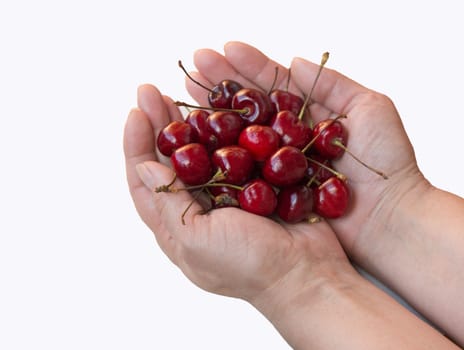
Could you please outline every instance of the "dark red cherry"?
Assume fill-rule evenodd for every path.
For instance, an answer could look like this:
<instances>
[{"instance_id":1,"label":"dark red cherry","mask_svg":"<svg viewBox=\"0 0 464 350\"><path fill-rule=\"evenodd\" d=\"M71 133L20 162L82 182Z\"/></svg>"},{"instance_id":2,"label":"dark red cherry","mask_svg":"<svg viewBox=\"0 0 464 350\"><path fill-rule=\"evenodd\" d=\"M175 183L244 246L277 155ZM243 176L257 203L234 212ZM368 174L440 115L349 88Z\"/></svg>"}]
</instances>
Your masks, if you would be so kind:
<instances>
[{"instance_id":1,"label":"dark red cherry","mask_svg":"<svg viewBox=\"0 0 464 350\"><path fill-rule=\"evenodd\" d=\"M262 174L265 180L271 184L278 187L283 187L293 185L299 183L304 178L308 164L307 160L303 153L299 149L292 146L284 146L279 149L265 161L262 170Z\"/></svg>"},{"instance_id":2,"label":"dark red cherry","mask_svg":"<svg viewBox=\"0 0 464 350\"><path fill-rule=\"evenodd\" d=\"M299 115L302 107L303 107L304 101L301 97L288 91L280 89L275 89L270 92L269 97L270 100L275 112L277 113L281 111L289 111L295 114L295 115Z\"/></svg>"},{"instance_id":3,"label":"dark red cherry","mask_svg":"<svg viewBox=\"0 0 464 350\"><path fill-rule=\"evenodd\" d=\"M350 196L350 192L346 182L338 177L333 176L314 189L314 212L322 217L332 219L338 218L344 215L348 208Z\"/></svg>"},{"instance_id":4,"label":"dark red cherry","mask_svg":"<svg viewBox=\"0 0 464 350\"><path fill-rule=\"evenodd\" d=\"M319 184L324 182L334 175L334 173L328 169L333 169L333 166L330 160L323 157L316 153L314 153L307 157L308 161L308 167L306 172L306 176L307 180L312 180L312 185L313 187Z\"/></svg>"},{"instance_id":5,"label":"dark red cherry","mask_svg":"<svg viewBox=\"0 0 464 350\"><path fill-rule=\"evenodd\" d=\"M293 146L297 148L302 149L309 143L313 135L312 131L310 127L304 123L304 121L299 119L298 115L290 111L285 110L277 113L270 121L270 125L275 132L280 136L282 145L286 145Z\"/></svg>"},{"instance_id":6,"label":"dark red cherry","mask_svg":"<svg viewBox=\"0 0 464 350\"><path fill-rule=\"evenodd\" d=\"M280 137L271 127L264 125L253 124L243 129L240 134L238 141L239 145L248 150L252 155L255 161L264 161L275 152L279 148L280 142Z\"/></svg>"},{"instance_id":7,"label":"dark red cherry","mask_svg":"<svg viewBox=\"0 0 464 350\"><path fill-rule=\"evenodd\" d=\"M277 205L277 196L275 191L271 185L262 179L257 178L252 180L245 184L243 190L239 191L238 198L239 204L242 209L255 214L263 216L269 216L273 214Z\"/></svg>"},{"instance_id":8,"label":"dark red cherry","mask_svg":"<svg viewBox=\"0 0 464 350\"><path fill-rule=\"evenodd\" d=\"M313 138L315 138L313 146L316 151L322 156L328 159L336 159L340 157L344 152L344 148L343 148L336 144L337 142L346 145L347 139L347 134L346 130L341 122L337 120L330 119L326 119L316 124L313 130Z\"/></svg>"},{"instance_id":9,"label":"dark red cherry","mask_svg":"<svg viewBox=\"0 0 464 350\"><path fill-rule=\"evenodd\" d=\"M283 188L278 195L278 202L276 211L279 217L286 222L290 223L294 223L309 219L313 209L313 194L311 189L305 185L294 185L294 186Z\"/></svg>"},{"instance_id":10,"label":"dark red cherry","mask_svg":"<svg viewBox=\"0 0 464 350\"><path fill-rule=\"evenodd\" d=\"M235 145L228 145L230 146L225 146L214 151L211 158L213 165L216 169L221 169L222 173L225 174L225 179L221 182L240 185L246 182L251 176L254 166L254 161L250 152L245 148Z\"/></svg>"},{"instance_id":11,"label":"dark red cherry","mask_svg":"<svg viewBox=\"0 0 464 350\"><path fill-rule=\"evenodd\" d=\"M191 125L197 137L198 142L203 144L209 149L215 149L217 144L217 140L215 136L211 132L208 127L207 119L210 114L207 110L196 109L189 112L186 117L185 122Z\"/></svg>"},{"instance_id":12,"label":"dark red cherry","mask_svg":"<svg viewBox=\"0 0 464 350\"><path fill-rule=\"evenodd\" d=\"M218 108L231 108L232 98L237 92L243 88L241 84L233 80L225 79L220 82L214 86L211 90L208 95L208 100L211 107Z\"/></svg>"},{"instance_id":13,"label":"dark red cherry","mask_svg":"<svg viewBox=\"0 0 464 350\"><path fill-rule=\"evenodd\" d=\"M246 110L239 115L249 124L266 124L273 113L273 108L267 94L259 90L250 88L244 88L240 90L233 96L231 106L235 110Z\"/></svg>"},{"instance_id":14,"label":"dark red cherry","mask_svg":"<svg viewBox=\"0 0 464 350\"><path fill-rule=\"evenodd\" d=\"M209 181L212 175L212 166L208 152L205 146L199 143L190 143L175 150L171 156L171 162L174 170L178 178L188 185L200 185Z\"/></svg>"},{"instance_id":15,"label":"dark red cherry","mask_svg":"<svg viewBox=\"0 0 464 350\"><path fill-rule=\"evenodd\" d=\"M193 142L197 141L196 135L192 127L188 124L184 122L180 121L172 121L161 130L158 135L157 142L157 146L159 151L164 155L169 157L174 151L180 147Z\"/></svg>"},{"instance_id":16,"label":"dark red cherry","mask_svg":"<svg viewBox=\"0 0 464 350\"><path fill-rule=\"evenodd\" d=\"M236 144L238 140L239 135L243 127L243 121L241 117L237 113L233 112L220 111L216 111L211 113L207 119L208 130L216 139L216 147L219 148L224 146Z\"/></svg>"},{"instance_id":17,"label":"dark red cherry","mask_svg":"<svg viewBox=\"0 0 464 350\"><path fill-rule=\"evenodd\" d=\"M209 186L208 189L212 197L211 199L211 203L214 208L235 207L239 207L238 196L238 190L229 186Z\"/></svg>"}]
</instances>

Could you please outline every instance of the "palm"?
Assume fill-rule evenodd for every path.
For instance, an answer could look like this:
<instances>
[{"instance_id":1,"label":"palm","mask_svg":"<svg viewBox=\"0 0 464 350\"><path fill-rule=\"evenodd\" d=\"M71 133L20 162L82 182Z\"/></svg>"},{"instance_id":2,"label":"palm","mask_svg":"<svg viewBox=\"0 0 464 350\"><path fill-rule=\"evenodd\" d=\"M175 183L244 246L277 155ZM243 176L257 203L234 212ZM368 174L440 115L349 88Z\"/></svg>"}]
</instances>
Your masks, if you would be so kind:
<instances>
[{"instance_id":1,"label":"palm","mask_svg":"<svg viewBox=\"0 0 464 350\"><path fill-rule=\"evenodd\" d=\"M387 174L390 180L386 181L357 162L353 158L346 154L335 164L338 170L348 176L354 199L349 213L342 218L330 222L345 247L350 250L357 236L367 225L369 215L379 204L382 196L392 191L401 179L410 176L419 176L413 150L395 108L389 99L373 92L330 69L324 69L314 91L311 109L315 121L341 114L345 114L349 117L343 121L349 133L348 147L352 153L369 165ZM254 48L241 43L231 43L226 48L225 57L210 50L200 50L195 57L198 70L196 78L206 85L227 78L237 80L246 86L257 87L266 91L270 87L275 76L275 67L279 68L280 75L276 87L285 88L287 83L286 76L289 70L270 59ZM311 88L318 69L318 65L296 58L292 63L292 79L289 90L301 95L306 94ZM187 80L187 87L191 95L200 103L207 103L204 90Z\"/></svg>"},{"instance_id":2,"label":"palm","mask_svg":"<svg viewBox=\"0 0 464 350\"><path fill-rule=\"evenodd\" d=\"M127 177L130 191L136 207L142 219L154 233L160 246L170 259L181 268L188 278L204 289L222 294L250 299L282 278L301 261L308 261L312 267L311 261L329 263L332 257L337 260L345 256L333 232L326 223L313 224L281 225L270 219L254 215L235 208L227 208L212 211L205 215L197 215L203 208L196 201L185 216L185 226L181 221L182 211L190 204L192 197L188 192L182 191L175 193L153 193L152 188L170 182L173 176L172 170L162 163L167 163L165 158L154 151L156 147L155 138L160 129L170 121L181 118L180 112L173 104L171 99L162 96L156 88L151 86L142 86L139 91L139 108L132 111L126 125L124 139ZM136 171L136 164L145 163L144 167L138 169L140 178ZM142 175L151 173L151 178Z\"/></svg>"}]
</instances>

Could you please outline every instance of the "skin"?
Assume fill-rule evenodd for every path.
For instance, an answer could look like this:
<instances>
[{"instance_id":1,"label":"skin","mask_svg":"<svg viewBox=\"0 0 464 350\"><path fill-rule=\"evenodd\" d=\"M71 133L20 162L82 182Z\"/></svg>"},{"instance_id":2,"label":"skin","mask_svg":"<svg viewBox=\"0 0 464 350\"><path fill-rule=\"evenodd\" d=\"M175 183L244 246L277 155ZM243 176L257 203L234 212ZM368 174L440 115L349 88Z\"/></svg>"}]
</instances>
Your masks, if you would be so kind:
<instances>
[{"instance_id":1,"label":"skin","mask_svg":"<svg viewBox=\"0 0 464 350\"><path fill-rule=\"evenodd\" d=\"M366 88L333 70L324 68L313 95L311 113L315 121L343 113L349 115L343 122L349 131L349 149L366 162L385 172L390 178L385 180L362 166L346 154L337 162L336 167L349 178L354 197L350 212L341 219L310 224L283 224L233 208L225 208L203 215L201 203L195 201L185 216L185 226L181 221L179 208L186 208L193 199L188 192L153 194L154 187L169 183L174 176L167 158L157 153L155 136L171 120L181 120L182 116L170 97L164 95L153 85L142 85L138 90L138 106L129 113L124 135L124 146L128 184L136 208L141 218L153 232L160 247L194 284L210 292L244 299L266 316L294 349L365 348L452 349L457 347L435 329L414 316L387 295L360 276L353 268L349 259L355 262L398 292L458 344L464 344L463 324L464 308L459 298L464 287L464 237L461 233L464 226L464 204L462 199L433 187L418 170L413 150L394 105L387 97ZM198 71L191 74L208 87L227 77L248 86L266 90L272 85L277 65L280 71L277 87L286 88L288 70L251 46L236 41L225 45L223 54L207 49L198 50L193 57ZM292 78L289 90L302 95L310 90L319 65L295 57L291 64ZM204 89L186 79L187 90L200 105L207 105L207 96Z\"/></svg>"}]
</instances>

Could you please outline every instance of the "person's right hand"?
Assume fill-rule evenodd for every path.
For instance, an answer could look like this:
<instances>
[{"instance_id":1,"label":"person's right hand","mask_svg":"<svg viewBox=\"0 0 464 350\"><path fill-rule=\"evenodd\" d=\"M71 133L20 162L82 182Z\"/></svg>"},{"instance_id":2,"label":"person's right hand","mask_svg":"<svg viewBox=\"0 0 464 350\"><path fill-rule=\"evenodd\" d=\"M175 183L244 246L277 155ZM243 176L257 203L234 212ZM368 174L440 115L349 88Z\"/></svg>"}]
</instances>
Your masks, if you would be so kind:
<instances>
[{"instance_id":1,"label":"person's right hand","mask_svg":"<svg viewBox=\"0 0 464 350\"><path fill-rule=\"evenodd\" d=\"M390 225L391 211L405 195L414 189L427 187L427 183L420 172L416 162L414 152L397 111L391 100L384 95L366 88L334 70L324 68L316 85L312 97L311 114L315 122L342 114L348 115L346 119L340 119L348 131L348 149L366 163L388 175L388 181L367 169L347 154L334 163L337 169L348 177L352 197L348 213L341 218L329 221L344 247L352 257L356 255L356 242L363 234L370 235L381 234L385 230L379 230L377 225ZM232 42L225 45L225 55L207 49L196 51L195 64L198 70L196 78L208 85L226 78L237 78L242 84L268 90L275 76L275 67L279 67L281 74L276 84L277 88L285 88L287 80L285 67L271 60L255 48L241 42ZM292 62L290 91L303 96L310 92L320 65L296 57ZM186 85L191 95L200 103L207 103L204 90L187 79Z\"/></svg>"}]
</instances>

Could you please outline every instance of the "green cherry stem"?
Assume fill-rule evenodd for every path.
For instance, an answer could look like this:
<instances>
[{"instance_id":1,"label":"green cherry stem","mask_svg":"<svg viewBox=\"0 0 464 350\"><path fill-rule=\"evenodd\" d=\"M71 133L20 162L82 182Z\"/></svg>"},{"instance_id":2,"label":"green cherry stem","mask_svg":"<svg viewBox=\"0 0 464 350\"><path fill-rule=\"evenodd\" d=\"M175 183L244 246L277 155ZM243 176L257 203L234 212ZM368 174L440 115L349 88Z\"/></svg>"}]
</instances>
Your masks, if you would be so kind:
<instances>
[{"instance_id":1,"label":"green cherry stem","mask_svg":"<svg viewBox=\"0 0 464 350\"><path fill-rule=\"evenodd\" d=\"M347 179L347 176L341 173L330 167L325 164L318 161L309 157L306 159L320 167L318 170L319 172L321 168L322 168L327 170L333 174L340 179L344 181L348 180ZM316 174L317 176L317 173Z\"/></svg>"},{"instance_id":2,"label":"green cherry stem","mask_svg":"<svg viewBox=\"0 0 464 350\"><path fill-rule=\"evenodd\" d=\"M328 60L329 56L329 52L325 52L322 56L318 71L312 86L310 92L307 96L302 107L299 112L298 119L302 120L304 113L304 112L311 100L314 89L324 66Z\"/></svg>"},{"instance_id":3,"label":"green cherry stem","mask_svg":"<svg viewBox=\"0 0 464 350\"><path fill-rule=\"evenodd\" d=\"M249 108L238 109L222 108L209 107L205 106L201 106L189 104L185 102L179 101L175 101L174 104L179 107L186 107L198 109L208 110L215 111L234 112L240 114L246 114L250 112Z\"/></svg>"},{"instance_id":4,"label":"green cherry stem","mask_svg":"<svg viewBox=\"0 0 464 350\"><path fill-rule=\"evenodd\" d=\"M355 155L342 143L340 139L336 138L335 137L331 143L341 148L352 157L361 164L368 169L380 176L387 181L388 177L385 173L384 173L370 166L364 162Z\"/></svg>"}]
</instances>

